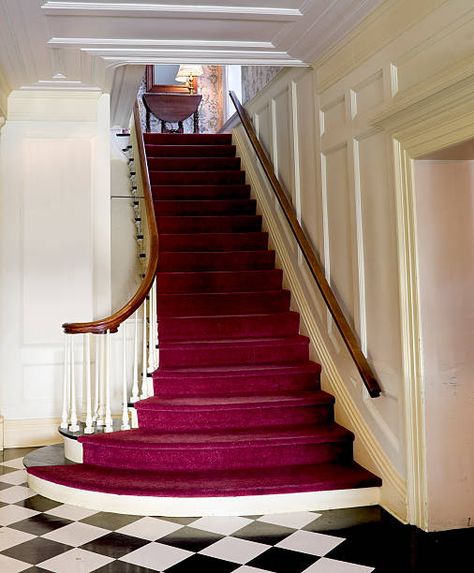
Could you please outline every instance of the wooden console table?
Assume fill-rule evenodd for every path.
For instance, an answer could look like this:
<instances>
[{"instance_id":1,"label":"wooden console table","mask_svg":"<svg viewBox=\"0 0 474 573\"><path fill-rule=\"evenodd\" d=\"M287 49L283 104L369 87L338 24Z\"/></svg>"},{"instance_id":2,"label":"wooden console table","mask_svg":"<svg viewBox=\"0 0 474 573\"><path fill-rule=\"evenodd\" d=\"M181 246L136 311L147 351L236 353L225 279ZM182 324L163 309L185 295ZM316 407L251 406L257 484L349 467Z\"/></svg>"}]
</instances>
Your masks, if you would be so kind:
<instances>
[{"instance_id":1,"label":"wooden console table","mask_svg":"<svg viewBox=\"0 0 474 573\"><path fill-rule=\"evenodd\" d=\"M161 129L162 133L184 133L183 121L193 115L193 127L194 133L199 133L199 120L198 109L202 99L202 95L198 94L164 93L144 93L143 100L146 110L146 131L150 133L150 113L154 115L161 123ZM166 123L178 123L178 128L174 129L168 128Z\"/></svg>"}]
</instances>

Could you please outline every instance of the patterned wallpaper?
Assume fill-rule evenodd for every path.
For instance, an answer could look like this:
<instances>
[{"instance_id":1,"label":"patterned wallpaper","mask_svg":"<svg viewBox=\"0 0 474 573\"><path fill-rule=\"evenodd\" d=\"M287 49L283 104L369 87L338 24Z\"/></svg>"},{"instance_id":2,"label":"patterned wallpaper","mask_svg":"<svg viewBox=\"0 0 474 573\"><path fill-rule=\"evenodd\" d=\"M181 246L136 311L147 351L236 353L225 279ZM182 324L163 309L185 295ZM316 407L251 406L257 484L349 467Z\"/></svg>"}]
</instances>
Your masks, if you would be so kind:
<instances>
[{"instance_id":1,"label":"patterned wallpaper","mask_svg":"<svg viewBox=\"0 0 474 573\"><path fill-rule=\"evenodd\" d=\"M242 98L244 103L250 100L274 78L283 67L278 66L241 66L242 80Z\"/></svg>"},{"instance_id":2,"label":"patterned wallpaper","mask_svg":"<svg viewBox=\"0 0 474 573\"><path fill-rule=\"evenodd\" d=\"M199 127L201 133L214 133L218 131L223 123L223 70L221 66L209 65L210 66L203 66L204 75L198 78L198 91L202 96L202 101L199 110ZM146 91L146 82L144 77L140 85L138 93L140 104L142 123L144 129L145 127L145 109L142 102L141 95ZM193 122L192 118L188 118L184 123L184 129L185 133L193 133ZM151 115L151 130L155 132L161 131L159 121Z\"/></svg>"}]
</instances>

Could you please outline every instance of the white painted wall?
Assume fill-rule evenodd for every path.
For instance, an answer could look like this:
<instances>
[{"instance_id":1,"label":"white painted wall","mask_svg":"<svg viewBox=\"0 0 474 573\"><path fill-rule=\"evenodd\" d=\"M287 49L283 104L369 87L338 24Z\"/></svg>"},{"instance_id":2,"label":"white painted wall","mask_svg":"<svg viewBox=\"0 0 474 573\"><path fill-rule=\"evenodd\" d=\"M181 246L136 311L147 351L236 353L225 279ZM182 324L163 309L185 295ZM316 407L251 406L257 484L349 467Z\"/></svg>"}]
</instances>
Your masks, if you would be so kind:
<instances>
[{"instance_id":1,"label":"white painted wall","mask_svg":"<svg viewBox=\"0 0 474 573\"><path fill-rule=\"evenodd\" d=\"M2 312L0 316L0 412L5 418L5 441L8 446L9 427L14 427L17 420L38 419L55 419L60 415L63 351L62 322L90 320L110 311L110 184L109 97L96 92L72 92L24 91L12 93L9 98L7 123L2 127L0 151L0 301Z\"/></svg>"},{"instance_id":2,"label":"white painted wall","mask_svg":"<svg viewBox=\"0 0 474 573\"><path fill-rule=\"evenodd\" d=\"M426 448L429 503L428 509L429 526L432 530L470 526L474 516L474 421L473 413L474 395L472 376L474 369L474 355L472 348L474 319L474 161L417 161L415 170L419 273L422 334L423 377L426 408Z\"/></svg>"},{"instance_id":3,"label":"white painted wall","mask_svg":"<svg viewBox=\"0 0 474 573\"><path fill-rule=\"evenodd\" d=\"M399 137L408 149L435 149L436 141L453 143L473 127L467 118L474 108L467 95L474 82L472 18L474 10L471 4L458 0L452 2L399 0L382 4L363 24L327 54L313 63L313 70L287 70L247 105L263 144L273 160L280 180L285 184L301 222L325 266L326 273L379 378L384 393L379 399L370 400L350 359L293 244L293 271L306 291L306 312L317 333L314 340L331 371L322 380L327 389L336 394L338 420L361 431L355 445L356 457L380 474L390 486L382 503L401 518L430 529L426 508L437 498L446 497L446 490L424 459L423 396L419 390L420 338L407 336L416 331L418 307L407 285L417 283L410 266L417 255L408 229L413 212L406 201L411 183L408 155L406 170L399 160ZM462 453L458 467L474 476L474 461L471 450ZM450 528L454 522L454 511L436 521L436 529ZM473 495L469 485L463 495ZM432 131L426 137L426 124ZM457 518L464 520L464 510Z\"/></svg>"}]
</instances>

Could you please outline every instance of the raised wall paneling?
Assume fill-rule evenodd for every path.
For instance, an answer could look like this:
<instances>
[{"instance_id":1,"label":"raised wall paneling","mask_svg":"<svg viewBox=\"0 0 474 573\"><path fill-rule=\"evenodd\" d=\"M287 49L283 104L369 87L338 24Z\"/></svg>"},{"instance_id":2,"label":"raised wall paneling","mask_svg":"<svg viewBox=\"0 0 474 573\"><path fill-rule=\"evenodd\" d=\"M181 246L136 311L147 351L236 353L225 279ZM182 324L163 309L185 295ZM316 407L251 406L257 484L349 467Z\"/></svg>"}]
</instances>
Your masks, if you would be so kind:
<instances>
[{"instance_id":1,"label":"raised wall paneling","mask_svg":"<svg viewBox=\"0 0 474 573\"><path fill-rule=\"evenodd\" d=\"M268 104L254 113L256 120L256 127L260 142L261 142L269 156L273 159L273 136L272 117L270 105Z\"/></svg>"},{"instance_id":2,"label":"raised wall paneling","mask_svg":"<svg viewBox=\"0 0 474 573\"><path fill-rule=\"evenodd\" d=\"M400 372L401 364L401 353L399 319L399 293L398 282L393 278L397 276L397 244L395 223L396 215L393 188L387 174L389 169L389 151L386 135L380 131L372 131L357 140L357 156L360 186L363 246L363 260L366 279L365 284L366 329L370 360L377 363L382 372ZM384 390L395 391L400 380L389 376L384 384Z\"/></svg>"},{"instance_id":3,"label":"raised wall paneling","mask_svg":"<svg viewBox=\"0 0 474 573\"><path fill-rule=\"evenodd\" d=\"M325 105L321 109L321 116L320 120L321 130L321 135L325 134L340 127L346 123L346 110L345 97L341 96Z\"/></svg>"},{"instance_id":4,"label":"raised wall paneling","mask_svg":"<svg viewBox=\"0 0 474 573\"><path fill-rule=\"evenodd\" d=\"M292 141L293 133L292 118L290 102L290 93L288 87L273 97L274 121L274 130L275 136L274 145L275 153L274 162L276 165L276 172L279 179L289 194L294 206L295 204L294 171L293 154L293 146Z\"/></svg>"},{"instance_id":5,"label":"raised wall paneling","mask_svg":"<svg viewBox=\"0 0 474 573\"><path fill-rule=\"evenodd\" d=\"M83 167L91 164L91 141L86 139L40 139L25 139L23 158L24 187L23 194L23 242L22 246L23 274L23 344L56 344L62 342L61 325L65 320L91 320L93 279L90 261L92 248L91 207L90 187L91 183L91 172Z\"/></svg>"},{"instance_id":6,"label":"raised wall paneling","mask_svg":"<svg viewBox=\"0 0 474 573\"><path fill-rule=\"evenodd\" d=\"M353 212L349 184L348 152L347 145L342 145L323 154L325 180L323 184L323 190L327 207L327 217L324 223L326 228L325 233L327 240L325 247L326 270L329 274L331 285L350 324L354 326L354 319L356 299L354 290L355 280L352 261L354 254L355 237L353 231Z\"/></svg>"},{"instance_id":7,"label":"raised wall paneling","mask_svg":"<svg viewBox=\"0 0 474 573\"><path fill-rule=\"evenodd\" d=\"M355 87L353 91L355 95L355 108L353 116L359 115L370 110L380 104L384 101L384 80L382 71L379 71Z\"/></svg>"}]
</instances>

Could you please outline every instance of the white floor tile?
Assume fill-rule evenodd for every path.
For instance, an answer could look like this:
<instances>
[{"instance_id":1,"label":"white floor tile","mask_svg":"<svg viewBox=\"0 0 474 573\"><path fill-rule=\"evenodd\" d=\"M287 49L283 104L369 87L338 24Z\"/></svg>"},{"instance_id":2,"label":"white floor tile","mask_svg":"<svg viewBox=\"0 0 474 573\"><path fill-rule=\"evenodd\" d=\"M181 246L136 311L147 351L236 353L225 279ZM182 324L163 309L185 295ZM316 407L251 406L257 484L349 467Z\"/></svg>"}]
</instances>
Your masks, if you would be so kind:
<instances>
[{"instance_id":1,"label":"white floor tile","mask_svg":"<svg viewBox=\"0 0 474 573\"><path fill-rule=\"evenodd\" d=\"M27 474L25 470L16 470L18 471L13 471L4 475L0 476L0 482L6 483L14 485L19 485L25 483L27 480Z\"/></svg>"},{"instance_id":2,"label":"white floor tile","mask_svg":"<svg viewBox=\"0 0 474 573\"><path fill-rule=\"evenodd\" d=\"M23 458L24 457L20 457L15 459L7 461L1 462L0 465L20 469L24 469Z\"/></svg>"},{"instance_id":3,"label":"white floor tile","mask_svg":"<svg viewBox=\"0 0 474 573\"><path fill-rule=\"evenodd\" d=\"M376 570L374 568L340 561L327 558L322 558L305 570L303 573L370 573Z\"/></svg>"},{"instance_id":4,"label":"white floor tile","mask_svg":"<svg viewBox=\"0 0 474 573\"><path fill-rule=\"evenodd\" d=\"M76 548L48 560L38 564L37 566L56 573L89 573L113 561L112 558L101 555L84 550Z\"/></svg>"},{"instance_id":5,"label":"white floor tile","mask_svg":"<svg viewBox=\"0 0 474 573\"><path fill-rule=\"evenodd\" d=\"M178 530L184 527L180 524L178 524L152 517L145 517L140 519L117 530L116 532L152 541L154 541Z\"/></svg>"},{"instance_id":6,"label":"white floor tile","mask_svg":"<svg viewBox=\"0 0 474 573\"><path fill-rule=\"evenodd\" d=\"M231 517L203 517L190 524L189 526L194 528L219 534L227 535L231 534L252 522L252 520L246 518L229 516Z\"/></svg>"},{"instance_id":7,"label":"white floor tile","mask_svg":"<svg viewBox=\"0 0 474 573\"><path fill-rule=\"evenodd\" d=\"M317 533L299 530L295 532L275 545L277 547L309 554L317 556L323 556L343 542L343 538Z\"/></svg>"},{"instance_id":8,"label":"white floor tile","mask_svg":"<svg viewBox=\"0 0 474 573\"><path fill-rule=\"evenodd\" d=\"M36 495L36 492L24 486L13 486L4 490L0 491L0 500L1 502L13 504L28 498Z\"/></svg>"},{"instance_id":9,"label":"white floor tile","mask_svg":"<svg viewBox=\"0 0 474 573\"><path fill-rule=\"evenodd\" d=\"M119 560L139 566L146 567L156 570L162 571L182 561L193 554L192 552L158 543L152 542L120 558Z\"/></svg>"},{"instance_id":10,"label":"white floor tile","mask_svg":"<svg viewBox=\"0 0 474 573\"><path fill-rule=\"evenodd\" d=\"M50 532L42 536L47 539L75 547L83 545L102 536L110 533L110 531L102 528L78 522L75 522Z\"/></svg>"},{"instance_id":11,"label":"white floor tile","mask_svg":"<svg viewBox=\"0 0 474 573\"><path fill-rule=\"evenodd\" d=\"M31 564L25 563L21 561L8 557L4 555L0 555L0 571L3 573L18 573L27 569L31 567Z\"/></svg>"},{"instance_id":12,"label":"white floor tile","mask_svg":"<svg viewBox=\"0 0 474 573\"><path fill-rule=\"evenodd\" d=\"M6 526L14 523L34 516L40 513L40 512L26 508L21 507L13 505L0 508L0 525Z\"/></svg>"},{"instance_id":13,"label":"white floor tile","mask_svg":"<svg viewBox=\"0 0 474 573\"><path fill-rule=\"evenodd\" d=\"M74 521L78 521L86 518L97 513L97 510L92 510L74 506L65 504L56 507L52 509L45 512L44 513L58 517Z\"/></svg>"},{"instance_id":14,"label":"white floor tile","mask_svg":"<svg viewBox=\"0 0 474 573\"><path fill-rule=\"evenodd\" d=\"M220 540L199 552L201 554L241 564L245 564L270 548L270 546L265 544L231 537L227 537Z\"/></svg>"},{"instance_id":15,"label":"white floor tile","mask_svg":"<svg viewBox=\"0 0 474 573\"><path fill-rule=\"evenodd\" d=\"M233 573L269 573L268 570L264 570L245 565L233 571Z\"/></svg>"},{"instance_id":16,"label":"white floor tile","mask_svg":"<svg viewBox=\"0 0 474 573\"><path fill-rule=\"evenodd\" d=\"M311 512L294 512L292 513L272 514L264 515L256 520L277 525L298 529L310 523L322 515Z\"/></svg>"},{"instance_id":17,"label":"white floor tile","mask_svg":"<svg viewBox=\"0 0 474 573\"><path fill-rule=\"evenodd\" d=\"M1 551L30 540L34 538L34 535L6 527L0 527L0 551Z\"/></svg>"}]
</instances>

